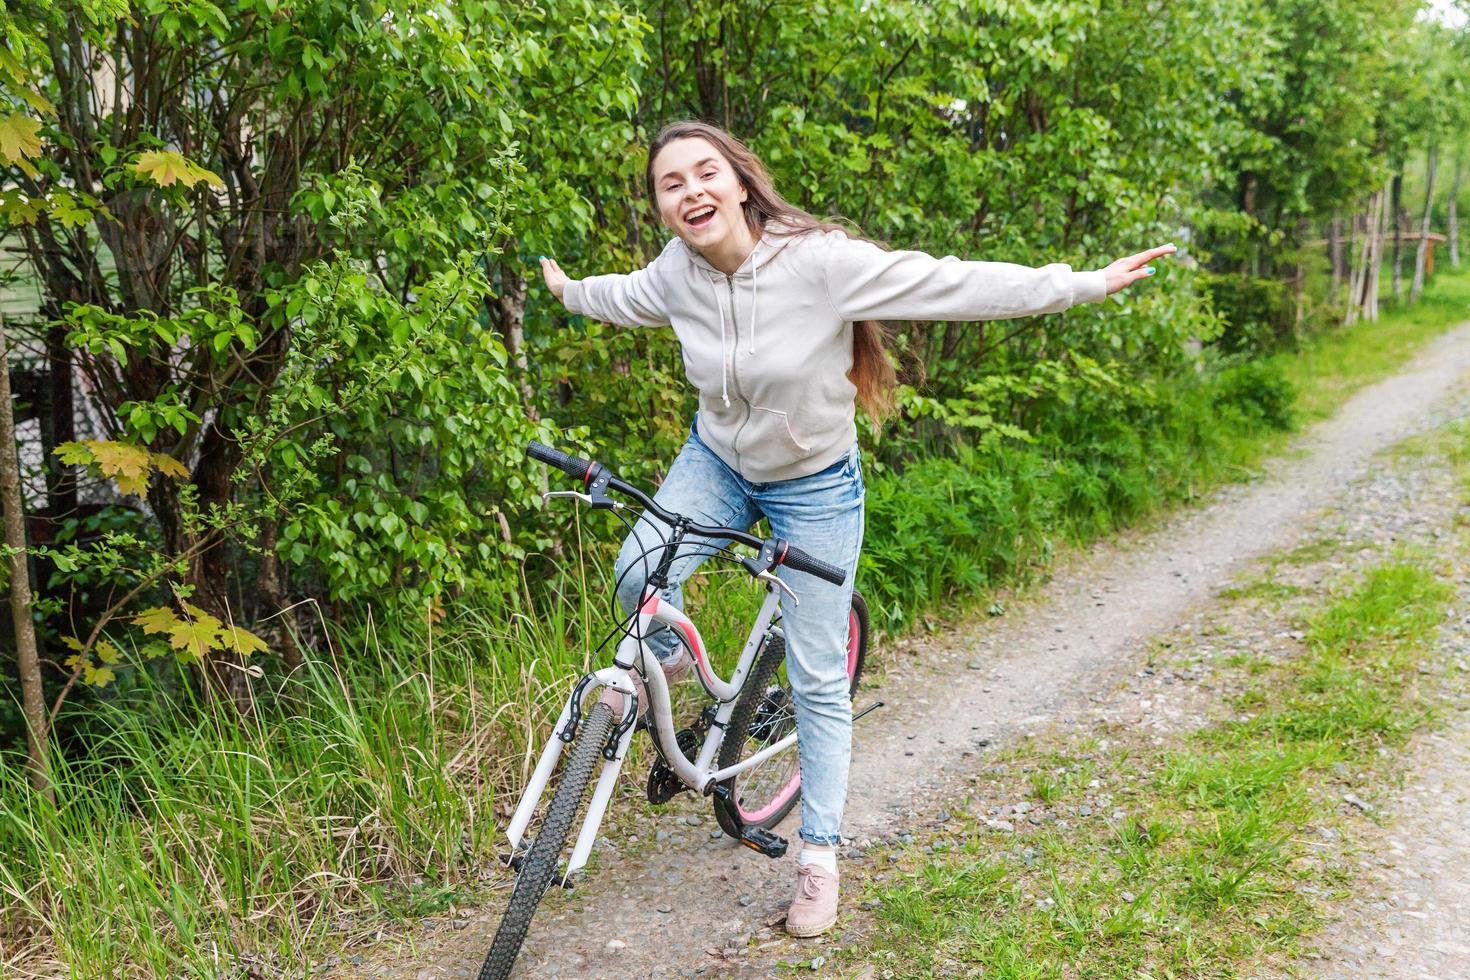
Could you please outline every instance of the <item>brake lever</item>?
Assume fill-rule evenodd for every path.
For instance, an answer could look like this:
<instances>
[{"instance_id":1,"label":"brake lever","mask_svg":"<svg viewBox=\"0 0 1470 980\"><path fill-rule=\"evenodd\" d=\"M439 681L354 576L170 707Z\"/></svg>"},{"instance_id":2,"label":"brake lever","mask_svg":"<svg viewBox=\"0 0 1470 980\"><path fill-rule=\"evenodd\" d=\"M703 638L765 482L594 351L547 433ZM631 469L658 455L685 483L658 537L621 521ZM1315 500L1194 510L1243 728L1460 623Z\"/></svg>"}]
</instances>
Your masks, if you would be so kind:
<instances>
[{"instance_id":1,"label":"brake lever","mask_svg":"<svg viewBox=\"0 0 1470 980\"><path fill-rule=\"evenodd\" d=\"M541 494L543 502L556 498L572 498L592 507L597 507L599 501L591 495L583 492L563 490L561 491L548 491ZM600 505L605 508L609 507L614 510L621 510L627 506L621 502L605 498Z\"/></svg>"},{"instance_id":2,"label":"brake lever","mask_svg":"<svg viewBox=\"0 0 1470 980\"><path fill-rule=\"evenodd\" d=\"M780 578L768 571L764 571L754 576L756 579L772 583L784 590L791 599L795 605L799 606L800 602L799 598L793 590L783 581Z\"/></svg>"}]
</instances>

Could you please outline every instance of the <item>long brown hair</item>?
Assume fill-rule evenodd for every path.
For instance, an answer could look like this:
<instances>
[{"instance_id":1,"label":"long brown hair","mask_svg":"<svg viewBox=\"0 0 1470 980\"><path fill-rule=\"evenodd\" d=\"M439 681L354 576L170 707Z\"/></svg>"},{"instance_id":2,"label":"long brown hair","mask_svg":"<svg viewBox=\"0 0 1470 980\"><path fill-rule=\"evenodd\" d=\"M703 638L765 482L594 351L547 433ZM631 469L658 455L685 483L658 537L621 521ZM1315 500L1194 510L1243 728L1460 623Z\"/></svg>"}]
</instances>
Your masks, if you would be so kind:
<instances>
[{"instance_id":1,"label":"long brown hair","mask_svg":"<svg viewBox=\"0 0 1470 980\"><path fill-rule=\"evenodd\" d=\"M665 126L649 146L646 172L647 194L657 216L658 209L653 165L658 153L672 141L687 138L701 138L715 146L728 161L748 195L742 205L745 221L757 238L769 228L771 234L781 237L792 237L814 231L838 231L850 237L872 241L833 221L820 219L787 201L777 192L763 163L745 144L719 127L699 121L676 121ZM887 356L883 325L876 320L854 322L853 341L853 364L848 376L857 389L856 401L875 423L880 423L893 411L896 374Z\"/></svg>"}]
</instances>

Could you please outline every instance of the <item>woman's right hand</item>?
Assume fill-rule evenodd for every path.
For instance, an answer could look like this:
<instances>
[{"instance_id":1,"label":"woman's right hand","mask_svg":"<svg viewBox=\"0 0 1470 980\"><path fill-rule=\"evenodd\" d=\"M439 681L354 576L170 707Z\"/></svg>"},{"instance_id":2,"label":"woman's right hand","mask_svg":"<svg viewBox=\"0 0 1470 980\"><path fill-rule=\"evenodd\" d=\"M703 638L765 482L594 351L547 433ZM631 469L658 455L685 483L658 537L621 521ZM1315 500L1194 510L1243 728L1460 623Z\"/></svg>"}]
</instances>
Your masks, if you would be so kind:
<instances>
[{"instance_id":1,"label":"woman's right hand","mask_svg":"<svg viewBox=\"0 0 1470 980\"><path fill-rule=\"evenodd\" d=\"M554 259L542 256L540 260L541 269L547 286L559 301L563 301L563 297L566 284L570 281L569 277L562 271Z\"/></svg>"}]
</instances>

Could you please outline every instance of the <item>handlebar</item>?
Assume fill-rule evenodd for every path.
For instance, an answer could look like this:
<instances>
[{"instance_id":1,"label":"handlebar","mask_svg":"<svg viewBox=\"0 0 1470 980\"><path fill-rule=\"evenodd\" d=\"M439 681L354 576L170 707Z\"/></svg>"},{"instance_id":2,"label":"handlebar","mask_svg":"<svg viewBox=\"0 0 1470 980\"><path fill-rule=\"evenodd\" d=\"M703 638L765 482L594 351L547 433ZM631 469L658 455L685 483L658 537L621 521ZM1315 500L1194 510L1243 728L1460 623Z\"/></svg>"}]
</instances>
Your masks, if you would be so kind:
<instances>
[{"instance_id":1,"label":"handlebar","mask_svg":"<svg viewBox=\"0 0 1470 980\"><path fill-rule=\"evenodd\" d=\"M599 463L568 454L533 440L527 447L527 456L561 470L589 487L598 484L632 498L649 513L671 526L682 520L680 516L664 509L639 488L617 477ZM845 570L813 557L792 544L783 542L784 547L777 550L774 562L815 576L836 585L843 585L847 577ZM689 522L685 525L691 533L701 536L728 539L761 551L769 542L736 528L707 526Z\"/></svg>"}]
</instances>

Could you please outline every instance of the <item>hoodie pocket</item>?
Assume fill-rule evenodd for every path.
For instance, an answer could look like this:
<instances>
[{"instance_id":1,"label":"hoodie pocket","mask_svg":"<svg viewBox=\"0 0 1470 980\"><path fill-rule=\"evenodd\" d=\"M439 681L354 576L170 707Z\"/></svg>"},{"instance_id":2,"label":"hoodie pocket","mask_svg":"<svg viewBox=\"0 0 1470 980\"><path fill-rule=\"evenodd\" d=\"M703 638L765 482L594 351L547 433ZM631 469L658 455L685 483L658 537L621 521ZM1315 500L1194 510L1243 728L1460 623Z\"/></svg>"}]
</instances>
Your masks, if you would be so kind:
<instances>
[{"instance_id":1,"label":"hoodie pocket","mask_svg":"<svg viewBox=\"0 0 1470 980\"><path fill-rule=\"evenodd\" d=\"M751 414L736 452L754 469L777 469L810 456L812 451L808 446L797 440L792 431L787 413L778 410L752 406Z\"/></svg>"}]
</instances>

